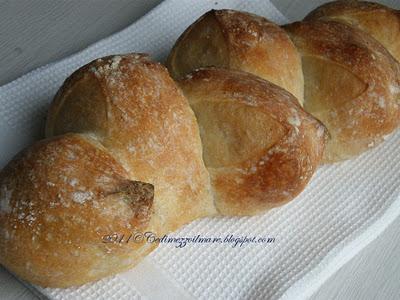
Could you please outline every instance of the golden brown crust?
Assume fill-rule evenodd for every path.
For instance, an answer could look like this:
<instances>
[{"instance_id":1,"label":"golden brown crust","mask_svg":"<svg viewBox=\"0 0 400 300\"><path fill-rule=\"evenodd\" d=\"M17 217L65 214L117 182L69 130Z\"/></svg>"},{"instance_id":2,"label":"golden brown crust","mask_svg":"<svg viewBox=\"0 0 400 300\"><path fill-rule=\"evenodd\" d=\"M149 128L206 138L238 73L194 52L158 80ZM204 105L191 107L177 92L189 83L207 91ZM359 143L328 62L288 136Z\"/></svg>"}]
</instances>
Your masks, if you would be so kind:
<instances>
[{"instance_id":1,"label":"golden brown crust","mask_svg":"<svg viewBox=\"0 0 400 300\"><path fill-rule=\"evenodd\" d=\"M126 169L131 179L148 182L155 186L155 194L154 207L156 216L153 221L158 233L174 230L196 218L212 214L214 210L212 198L209 192L209 177L202 160L202 150L196 120L185 98L169 76L165 67L158 63L152 62L147 55L137 54L129 54L102 58L94 61L78 70L68 79L60 90L50 108L47 125L47 136L62 134L68 132L88 132L95 136Z\"/></svg>"},{"instance_id":2,"label":"golden brown crust","mask_svg":"<svg viewBox=\"0 0 400 300\"><path fill-rule=\"evenodd\" d=\"M179 82L182 89L197 117L203 144L205 162L211 176L218 210L223 215L251 215L259 213L289 201L302 191L312 176L322 157L326 135L325 128L316 120L302 109L292 95L281 88L258 77L244 72L210 68L195 71Z\"/></svg>"},{"instance_id":3,"label":"golden brown crust","mask_svg":"<svg viewBox=\"0 0 400 300\"><path fill-rule=\"evenodd\" d=\"M243 12L231 10L211 10L202 16L183 33L175 44L167 61L167 65L173 77L178 79L197 68L211 66L229 68L245 71L259 76L284 88L297 97L302 104L303 96L303 79L299 54L288 36L279 26L259 16Z\"/></svg>"},{"instance_id":4,"label":"golden brown crust","mask_svg":"<svg viewBox=\"0 0 400 300\"><path fill-rule=\"evenodd\" d=\"M209 176L202 160L202 148L195 117L186 99L169 76L165 67L153 62L145 55L129 54L99 59L81 68L69 77L59 91L50 107L46 129L47 136L52 138L39 142L14 159L0 174L0 262L20 277L30 282L48 287L65 287L82 284L129 269L136 264L155 247L156 243L137 242L125 243L106 243L102 237L112 234L123 235L126 239L130 234L151 232L159 237L199 217L216 214L212 197Z\"/></svg>"},{"instance_id":5,"label":"golden brown crust","mask_svg":"<svg viewBox=\"0 0 400 300\"><path fill-rule=\"evenodd\" d=\"M176 86L164 67L143 54L116 55L97 59L73 73L59 90L50 108L46 128L47 139L35 144L15 157L0 173L0 263L26 281L48 287L66 287L96 280L131 268L156 247L157 243L148 244L142 239L127 243L112 242L114 233L126 238L135 233L153 232L159 236L174 230L195 219L219 213L225 215L254 215L290 201L304 189L323 158L330 162L352 157L379 143L400 124L400 66L385 48L362 31L344 24L351 24L368 32L383 43L395 56L400 55L398 12L379 5L364 2L350 3L337 2L320 7L308 16L306 20L320 20L290 24L285 27L291 39L281 27L255 15L231 10L210 11L189 27L177 41L168 59L169 71L179 82L183 92ZM322 121L324 125L304 110L295 97L303 104L303 64L306 92L305 109ZM219 66L227 69L203 68L182 77L197 68L205 66ZM183 93L188 97L193 113Z\"/></svg>"},{"instance_id":6,"label":"golden brown crust","mask_svg":"<svg viewBox=\"0 0 400 300\"><path fill-rule=\"evenodd\" d=\"M157 244L136 243L122 244L103 243L103 236L115 233L128 235L136 231L145 232L148 228L152 213L153 193L153 185L131 181L126 171L103 147L87 136L68 134L51 139L40 141L21 153L12 160L0 174L0 225L0 262L17 275L32 283L52 287L63 287L85 283L129 268L138 263L142 257L153 249Z\"/></svg>"},{"instance_id":7,"label":"golden brown crust","mask_svg":"<svg viewBox=\"0 0 400 300\"><path fill-rule=\"evenodd\" d=\"M311 22L298 22L285 26L295 44L298 48L302 56L305 81L305 109L323 122L328 129L331 137L327 145L325 160L329 162L346 159L359 154L379 143L399 125L399 65L381 44L362 31L338 22L328 21L313 21Z\"/></svg>"},{"instance_id":8,"label":"golden brown crust","mask_svg":"<svg viewBox=\"0 0 400 300\"><path fill-rule=\"evenodd\" d=\"M368 33L385 46L390 53L400 62L400 12L392 9L381 4L363 1L335 1L323 5L317 8L308 14L305 19L306 21L319 20L332 20L344 23L355 27Z\"/></svg>"}]
</instances>

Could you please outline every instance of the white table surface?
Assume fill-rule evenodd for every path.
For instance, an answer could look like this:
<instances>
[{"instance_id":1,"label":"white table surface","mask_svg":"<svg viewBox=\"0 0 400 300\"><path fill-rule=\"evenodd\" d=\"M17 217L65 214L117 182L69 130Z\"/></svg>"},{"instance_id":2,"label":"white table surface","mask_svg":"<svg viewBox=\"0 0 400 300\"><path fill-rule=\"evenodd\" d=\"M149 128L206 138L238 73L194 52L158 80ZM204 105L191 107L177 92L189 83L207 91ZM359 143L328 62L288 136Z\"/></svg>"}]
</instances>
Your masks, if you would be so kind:
<instances>
[{"instance_id":1,"label":"white table surface","mask_svg":"<svg viewBox=\"0 0 400 300\"><path fill-rule=\"evenodd\" d=\"M4 84L37 67L64 57L80 50L100 39L127 26L161 1L157 0L128 1L124 0L113 1L107 0L66 1L62 0L0 0L0 85ZM314 295L311 299L347 299L358 300L381 299L388 300L400 298L400 217L377 239L367 247L326 282ZM37 299L38 298L0 265L0 299L11 300Z\"/></svg>"}]
</instances>

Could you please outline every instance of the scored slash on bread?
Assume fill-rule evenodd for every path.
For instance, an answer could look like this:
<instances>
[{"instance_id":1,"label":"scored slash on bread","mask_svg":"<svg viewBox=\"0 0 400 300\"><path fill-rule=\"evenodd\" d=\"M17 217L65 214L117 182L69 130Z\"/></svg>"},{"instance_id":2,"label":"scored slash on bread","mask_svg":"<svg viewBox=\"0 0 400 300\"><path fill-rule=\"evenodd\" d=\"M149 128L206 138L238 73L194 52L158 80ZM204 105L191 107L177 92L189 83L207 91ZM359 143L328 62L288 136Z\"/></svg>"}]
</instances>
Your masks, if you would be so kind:
<instances>
[{"instance_id":1,"label":"scored slash on bread","mask_svg":"<svg viewBox=\"0 0 400 300\"><path fill-rule=\"evenodd\" d=\"M322 5L311 12L305 17L305 21L320 20L330 20L340 22L354 27L366 32L378 41L392 54L395 59L400 62L400 12L378 3L363 1L334 1L329 3Z\"/></svg>"},{"instance_id":2,"label":"scored slash on bread","mask_svg":"<svg viewBox=\"0 0 400 300\"><path fill-rule=\"evenodd\" d=\"M399 126L400 118L399 96L400 92L398 88L400 76L400 68L398 63L381 44L367 34L360 30L342 23L331 21L301 21L284 26L301 54L305 84L305 100L304 109L321 121L328 129L330 136L325 153L325 162L333 162L351 158L358 155L382 142L385 136L391 133Z\"/></svg>"},{"instance_id":3,"label":"scored slash on bread","mask_svg":"<svg viewBox=\"0 0 400 300\"><path fill-rule=\"evenodd\" d=\"M1 192L7 191L7 210L0 211L0 263L19 276L35 284L53 287L67 287L98 279L127 269L157 246L145 243L130 244L123 247L113 244L105 244L100 242L103 236L115 232L126 234L136 231L145 231L149 229L153 208L153 194L151 185L130 180L129 175L117 160L99 142L84 134L72 134L71 133L40 141L22 152L4 168L0 174ZM131 191L139 191L135 196Z\"/></svg>"},{"instance_id":4,"label":"scored slash on bread","mask_svg":"<svg viewBox=\"0 0 400 300\"><path fill-rule=\"evenodd\" d=\"M205 164L210 174L217 210L223 215L254 215L285 203L291 200L302 191L311 178L321 161L327 135L324 126L300 107L296 98L285 90L252 74L224 69L204 68L191 73L178 82L189 102L196 116L200 129Z\"/></svg>"},{"instance_id":5,"label":"scored slash on bread","mask_svg":"<svg viewBox=\"0 0 400 300\"><path fill-rule=\"evenodd\" d=\"M0 173L0 263L25 280L46 287L66 287L83 284L132 268L156 247L158 243L104 243L104 238L115 235L128 236L135 231L146 232L161 236L201 217L222 215L235 216L259 214L294 199L305 187L321 163L342 160L355 156L376 145L399 126L399 65L389 52L398 58L399 41L398 12L382 6L359 1L346 4L341 1L318 8L303 21L281 27L259 16L231 10L210 11L202 16L183 33L173 48L167 62L168 69L177 82L169 76L167 69L144 54L126 54L100 58L75 71L60 88L50 107L46 127L46 139L39 141L16 156ZM379 17L372 23L371 16L376 13ZM388 47L388 52L378 41Z\"/></svg>"},{"instance_id":6,"label":"scored slash on bread","mask_svg":"<svg viewBox=\"0 0 400 300\"><path fill-rule=\"evenodd\" d=\"M168 233L195 219L216 214L211 193L209 176L202 159L202 147L195 117L182 93L161 64L151 61L147 55L128 54L98 59L81 68L69 77L60 89L50 107L46 128L48 139L38 142L13 159L0 174L0 188L8 191L8 209L0 211L0 262L17 275L32 283L50 287L65 287L84 284L131 268L158 245L145 243L116 244L102 243L102 236L116 233L126 235L136 232L151 232L158 236Z\"/></svg>"},{"instance_id":7,"label":"scored slash on bread","mask_svg":"<svg viewBox=\"0 0 400 300\"><path fill-rule=\"evenodd\" d=\"M302 105L304 84L301 66L301 59L294 45L284 30L277 25L262 17L253 14L231 10L212 10L201 16L198 20L188 27L175 44L167 60L166 64L172 76L177 79L198 68L210 66L240 70L254 74L282 87L293 94Z\"/></svg>"}]
</instances>

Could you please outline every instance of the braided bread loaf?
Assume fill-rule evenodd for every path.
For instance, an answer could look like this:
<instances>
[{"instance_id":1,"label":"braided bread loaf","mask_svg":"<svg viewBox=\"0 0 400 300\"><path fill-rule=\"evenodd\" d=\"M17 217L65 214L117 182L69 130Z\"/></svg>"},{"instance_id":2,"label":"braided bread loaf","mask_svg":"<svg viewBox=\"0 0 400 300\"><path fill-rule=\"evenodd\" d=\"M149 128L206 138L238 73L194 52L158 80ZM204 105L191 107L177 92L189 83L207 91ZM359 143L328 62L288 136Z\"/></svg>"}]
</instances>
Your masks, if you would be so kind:
<instances>
[{"instance_id":1,"label":"braided bread loaf","mask_svg":"<svg viewBox=\"0 0 400 300\"><path fill-rule=\"evenodd\" d=\"M166 68L141 54L129 54L100 58L74 72L61 87L50 107L46 127L46 138L18 154L0 173L0 263L22 278L32 283L50 287L66 287L86 283L131 268L156 247L157 243L136 242L132 243L104 243L104 237L114 233L127 237L134 232L151 232L158 236L175 230L197 218L221 215L255 215L290 201L303 190L320 164L350 158L379 143L399 126L399 65L384 46L359 28L364 29L383 43L391 40L385 31L375 30L373 25L345 9L321 9L307 16L307 21L290 24L282 28L261 17L231 10L210 11L188 28L176 43L167 61L168 68L176 83L169 76ZM384 14L397 15L394 11L382 7ZM397 45L392 45L391 52L396 55ZM330 7L346 7L342 3Z\"/></svg>"},{"instance_id":2,"label":"braided bread loaf","mask_svg":"<svg viewBox=\"0 0 400 300\"><path fill-rule=\"evenodd\" d=\"M400 61L400 12L385 6L381 4L363 1L336 1L325 4L317 8L308 14L305 19L306 21L317 20L332 20L350 25L366 32L382 44L392 55L398 61Z\"/></svg>"},{"instance_id":3,"label":"braided bread loaf","mask_svg":"<svg viewBox=\"0 0 400 300\"><path fill-rule=\"evenodd\" d=\"M301 64L301 59L298 52L289 37L282 28L262 17L247 13L230 10L212 10L202 16L187 29L180 37L171 51L166 64L172 76L176 79L182 78L186 74L200 67L210 66L240 70L251 73L282 87L294 95L302 105L304 85Z\"/></svg>"},{"instance_id":4,"label":"braided bread loaf","mask_svg":"<svg viewBox=\"0 0 400 300\"><path fill-rule=\"evenodd\" d=\"M210 174L217 211L225 215L252 215L262 212L291 200L303 190L321 161L326 139L326 131L324 126L301 108L295 97L283 89L256 76L244 72L221 69L207 68L197 70L178 82L189 102L196 116L200 129L204 161Z\"/></svg>"},{"instance_id":5,"label":"braided bread loaf","mask_svg":"<svg viewBox=\"0 0 400 300\"><path fill-rule=\"evenodd\" d=\"M368 35L357 29L338 22L328 21L311 21L309 22L299 22L284 26L287 30L302 56L303 70L305 81L305 109L321 121L328 129L330 136L325 153L325 161L332 162L350 158L360 154L366 150L375 146L382 142L386 136L399 126L400 116L400 109L399 105L400 93L399 87L400 71L400 66L384 47Z\"/></svg>"},{"instance_id":6,"label":"braided bread loaf","mask_svg":"<svg viewBox=\"0 0 400 300\"><path fill-rule=\"evenodd\" d=\"M305 110L320 120L328 128L329 138L324 156L324 162L336 162L356 156L382 142L386 136L399 126L400 70L399 64L385 48L367 33L349 25L355 23L354 19L370 18L377 6L383 15L390 14L389 29L382 30L382 26L387 24L382 17L375 23L366 21L357 27L366 28L368 32L378 32L381 40L387 38L393 52L400 43L394 40L398 33L397 12L372 4L345 4L341 2L327 4L308 16L312 21L294 23L282 27L288 34L268 21L250 14L225 10L208 12L185 31L175 44L167 63L172 74L180 76L192 67L205 67L212 63L219 67L243 70L262 77L279 85L298 97ZM227 49L224 55L218 53L218 57L224 57L225 61L217 60L216 51L206 51L208 59L203 59L199 51L193 51L194 47L209 49L218 46L222 49ZM303 79L303 75L295 75L301 67L304 78L304 100L297 86ZM219 31L223 37L217 41L207 37L210 31ZM219 22L207 22L211 15ZM267 74L259 71L264 68L273 71ZM351 14L358 9L365 14ZM332 21L331 19L347 20L340 23Z\"/></svg>"},{"instance_id":7,"label":"braided bread loaf","mask_svg":"<svg viewBox=\"0 0 400 300\"><path fill-rule=\"evenodd\" d=\"M210 191L209 177L202 160L202 150L198 129L194 115L181 92L174 83L163 66L153 62L146 56L133 54L99 59L81 68L68 78L57 94L49 110L46 133L49 138L39 142L17 156L0 174L0 184L2 193L0 217L0 262L22 278L36 284L53 287L64 287L83 284L130 268L157 245L143 242L122 244L104 243L103 237L115 233L127 236L131 233L148 231L160 236L200 217L210 216L216 213Z\"/></svg>"}]
</instances>

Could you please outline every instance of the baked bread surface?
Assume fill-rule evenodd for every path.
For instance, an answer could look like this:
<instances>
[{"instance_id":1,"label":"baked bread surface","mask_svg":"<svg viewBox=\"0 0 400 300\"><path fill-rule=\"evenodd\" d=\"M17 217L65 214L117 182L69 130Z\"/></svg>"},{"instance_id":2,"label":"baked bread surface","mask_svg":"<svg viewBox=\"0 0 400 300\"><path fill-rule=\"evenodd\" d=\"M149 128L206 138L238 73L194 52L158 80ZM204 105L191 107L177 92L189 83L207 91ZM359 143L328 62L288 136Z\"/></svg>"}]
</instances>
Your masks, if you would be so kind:
<instances>
[{"instance_id":1,"label":"baked bread surface","mask_svg":"<svg viewBox=\"0 0 400 300\"><path fill-rule=\"evenodd\" d=\"M0 173L0 263L25 280L46 287L65 287L87 283L131 268L157 246L157 242L149 242L144 235L148 232L160 237L197 218L216 214L211 192L209 176L202 159L202 147L195 117L187 101L168 74L167 69L143 55L131 54L98 59L73 73L60 89L50 107L46 131L48 138L33 145L14 158Z\"/></svg>"},{"instance_id":2,"label":"baked bread surface","mask_svg":"<svg viewBox=\"0 0 400 300\"><path fill-rule=\"evenodd\" d=\"M206 68L191 73L178 82L196 115L203 144L204 160L210 174L217 208L220 213L226 215L254 215L283 204L292 199L304 189L320 162L324 148L326 133L324 126L301 108L295 97L283 89L252 74L224 69Z\"/></svg>"},{"instance_id":3,"label":"baked bread surface","mask_svg":"<svg viewBox=\"0 0 400 300\"><path fill-rule=\"evenodd\" d=\"M400 94L399 81L399 64L381 44L364 32L348 25L333 21L304 21L290 24L285 27L302 56L302 61L305 84L305 97L304 108L323 123L328 129L330 136L325 153L324 161L329 162L335 162L353 157L379 144L389 134L399 126L399 99Z\"/></svg>"},{"instance_id":4,"label":"baked bread surface","mask_svg":"<svg viewBox=\"0 0 400 300\"><path fill-rule=\"evenodd\" d=\"M158 245L143 242L124 244L106 243L102 237L116 233L127 236L134 232L147 232L152 214L154 187L150 184L130 180L127 172L103 146L88 136L75 134L69 134L40 141L18 155L0 173L0 263L23 279L35 284L52 287L66 287L96 280L130 268Z\"/></svg>"},{"instance_id":5,"label":"baked bread surface","mask_svg":"<svg viewBox=\"0 0 400 300\"><path fill-rule=\"evenodd\" d=\"M281 27L259 16L234 10L213 10L203 15L182 34L172 50L167 62L168 69L179 85L171 79L166 68L143 54L116 55L97 59L74 72L61 87L50 106L46 126L46 138L21 152L0 172L0 263L22 279L46 287L70 287L97 280L131 268L158 246L157 242L146 240L146 232L160 237L198 218L217 215L238 216L259 214L293 200L306 186L321 163L339 161L356 156L380 143L400 125L400 67L395 59L400 57L398 12L380 5L359 1L339 1L319 7L307 16L306 20Z\"/></svg>"},{"instance_id":6,"label":"baked bread surface","mask_svg":"<svg viewBox=\"0 0 400 300\"><path fill-rule=\"evenodd\" d=\"M322 20L332 20L344 23L353 26L366 32L377 40L392 54L395 59L400 62L400 12L378 3L363 1L335 1L333 2L327 3L317 8L308 14L305 19L308 21L321 19Z\"/></svg>"},{"instance_id":7,"label":"baked bread surface","mask_svg":"<svg viewBox=\"0 0 400 300\"><path fill-rule=\"evenodd\" d=\"M303 103L303 79L300 56L287 34L277 25L260 16L243 12L231 10L211 10L202 16L183 33L175 44L167 61L167 66L173 77L177 79L181 78L186 74L198 68L211 66L241 70L257 75L278 85L295 95L299 102Z\"/></svg>"},{"instance_id":8,"label":"baked bread surface","mask_svg":"<svg viewBox=\"0 0 400 300\"><path fill-rule=\"evenodd\" d=\"M108 57L96 60L75 72L65 83L56 96L49 110L46 132L47 136L63 134L69 132L90 133L114 155L127 171L132 179L153 184L155 188L154 208L155 214L153 221L159 223L157 232L174 230L198 217L212 215L215 211L210 190L209 177L202 160L202 148L197 124L193 113L186 99L170 77L165 67L152 61L146 55L133 54Z\"/></svg>"}]
</instances>

